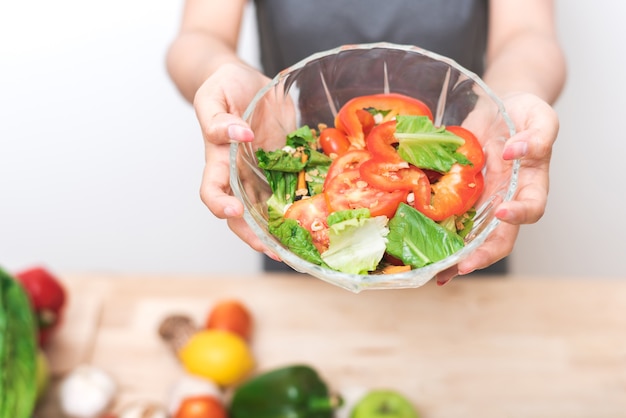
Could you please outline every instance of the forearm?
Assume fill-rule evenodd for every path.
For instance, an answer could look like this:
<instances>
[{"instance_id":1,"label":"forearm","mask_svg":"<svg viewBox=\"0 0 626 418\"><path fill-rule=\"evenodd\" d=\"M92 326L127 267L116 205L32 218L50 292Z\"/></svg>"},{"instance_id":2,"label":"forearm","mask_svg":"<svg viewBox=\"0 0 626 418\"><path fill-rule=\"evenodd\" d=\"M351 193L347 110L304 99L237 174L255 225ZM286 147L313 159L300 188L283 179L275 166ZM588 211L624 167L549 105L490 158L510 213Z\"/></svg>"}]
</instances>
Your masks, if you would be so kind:
<instances>
[{"instance_id":1,"label":"forearm","mask_svg":"<svg viewBox=\"0 0 626 418\"><path fill-rule=\"evenodd\" d=\"M521 92L532 93L549 103L554 103L561 92L566 78L566 66L563 53L557 41L553 36L532 32L518 34L507 41L506 45L487 57L487 70L484 75L485 82L499 95L505 95L512 92Z\"/></svg>"},{"instance_id":2,"label":"forearm","mask_svg":"<svg viewBox=\"0 0 626 418\"><path fill-rule=\"evenodd\" d=\"M558 41L555 23L555 11L554 0L490 0L489 35L487 49L485 81L498 95L504 96L514 92L531 93L551 104L556 101L564 85L566 69L564 56Z\"/></svg>"},{"instance_id":3,"label":"forearm","mask_svg":"<svg viewBox=\"0 0 626 418\"><path fill-rule=\"evenodd\" d=\"M179 33L170 46L166 59L167 69L171 78L182 94L191 103L197 91L207 78L217 70L222 64L242 61L237 57L237 45L242 17L247 0L186 0L184 4L182 19Z\"/></svg>"},{"instance_id":4,"label":"forearm","mask_svg":"<svg viewBox=\"0 0 626 418\"><path fill-rule=\"evenodd\" d=\"M234 48L217 39L200 32L191 31L180 34L171 45L167 53L166 62L169 75L183 96L191 103L197 90L208 77L221 65L230 62L241 62Z\"/></svg>"}]
</instances>

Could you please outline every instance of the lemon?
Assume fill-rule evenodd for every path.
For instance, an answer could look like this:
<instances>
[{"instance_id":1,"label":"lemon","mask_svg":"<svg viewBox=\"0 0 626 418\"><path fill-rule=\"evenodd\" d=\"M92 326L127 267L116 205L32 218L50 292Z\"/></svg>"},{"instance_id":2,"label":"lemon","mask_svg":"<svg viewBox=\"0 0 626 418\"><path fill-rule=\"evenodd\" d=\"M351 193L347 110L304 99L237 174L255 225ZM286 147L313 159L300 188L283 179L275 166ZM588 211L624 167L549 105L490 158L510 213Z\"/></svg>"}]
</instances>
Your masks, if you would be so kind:
<instances>
[{"instance_id":1,"label":"lemon","mask_svg":"<svg viewBox=\"0 0 626 418\"><path fill-rule=\"evenodd\" d=\"M194 334L182 348L179 352L179 356L184 367L189 373L209 379L221 386L229 386L242 380L254 368L254 359L249 347L243 338L231 332L220 330L203 330Z\"/></svg>"}]
</instances>

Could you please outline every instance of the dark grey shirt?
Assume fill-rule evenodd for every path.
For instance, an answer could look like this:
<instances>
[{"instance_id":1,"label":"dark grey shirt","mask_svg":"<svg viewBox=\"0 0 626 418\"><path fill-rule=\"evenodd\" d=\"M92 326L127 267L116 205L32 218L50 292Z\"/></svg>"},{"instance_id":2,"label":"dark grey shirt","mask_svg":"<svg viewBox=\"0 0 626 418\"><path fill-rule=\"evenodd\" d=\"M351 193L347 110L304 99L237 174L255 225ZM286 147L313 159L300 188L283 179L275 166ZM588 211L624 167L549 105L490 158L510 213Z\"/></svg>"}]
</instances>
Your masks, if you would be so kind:
<instances>
[{"instance_id":1,"label":"dark grey shirt","mask_svg":"<svg viewBox=\"0 0 626 418\"><path fill-rule=\"evenodd\" d=\"M488 0L255 0L260 40L261 60L265 73L271 76L313 53L333 48L344 44L382 42L415 45L449 57L480 76L484 69L484 54L486 47L488 15Z\"/></svg>"}]
</instances>

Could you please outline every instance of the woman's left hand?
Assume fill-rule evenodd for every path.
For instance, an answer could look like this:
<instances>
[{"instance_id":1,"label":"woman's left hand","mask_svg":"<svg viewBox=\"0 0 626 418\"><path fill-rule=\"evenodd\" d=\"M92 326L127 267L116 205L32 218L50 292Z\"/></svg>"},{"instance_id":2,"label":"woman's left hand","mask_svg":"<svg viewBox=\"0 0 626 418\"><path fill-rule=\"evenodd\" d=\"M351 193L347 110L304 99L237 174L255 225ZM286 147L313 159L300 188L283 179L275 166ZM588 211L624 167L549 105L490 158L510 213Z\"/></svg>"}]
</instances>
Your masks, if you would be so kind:
<instances>
[{"instance_id":1,"label":"woman's left hand","mask_svg":"<svg viewBox=\"0 0 626 418\"><path fill-rule=\"evenodd\" d=\"M547 202L549 187L549 171L553 145L557 137L559 126L558 116L549 104L532 94L521 93L508 96L503 99L504 105L515 126L517 133L508 140L503 150L502 158L506 160L521 159L516 196L513 200L501 203L496 209L495 216L502 221L485 242L465 260L437 275L437 283L441 285L446 283L456 275L464 275L486 267L509 255L512 251L521 225L535 223L543 216Z\"/></svg>"}]
</instances>

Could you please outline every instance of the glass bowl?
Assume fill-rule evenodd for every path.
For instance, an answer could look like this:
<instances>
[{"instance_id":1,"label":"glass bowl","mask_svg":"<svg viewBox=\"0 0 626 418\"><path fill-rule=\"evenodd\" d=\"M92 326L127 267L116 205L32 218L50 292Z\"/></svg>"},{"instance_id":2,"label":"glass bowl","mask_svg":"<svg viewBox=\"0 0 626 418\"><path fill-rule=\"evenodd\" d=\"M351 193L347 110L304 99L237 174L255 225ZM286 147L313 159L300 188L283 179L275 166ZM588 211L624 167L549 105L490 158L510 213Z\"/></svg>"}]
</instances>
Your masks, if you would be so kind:
<instances>
[{"instance_id":1,"label":"glass bowl","mask_svg":"<svg viewBox=\"0 0 626 418\"><path fill-rule=\"evenodd\" d=\"M253 143L233 143L230 150L231 184L234 195L242 201L245 207L244 218L252 230L271 250L296 271L309 274L327 282L356 293L368 289L415 288L423 285L441 271L458 263L482 244L499 223L494 214L496 206L503 201L510 200L515 192L520 161L506 161L501 158L504 143L514 132L514 126L501 102L481 79L452 60L417 47L384 43L341 46L333 50L317 53L282 71L256 94L243 116L255 134ZM335 116L344 103L356 96L390 92L399 93L419 99L428 105L432 111L435 125L460 125L475 133L482 145L487 160L483 171L485 183L484 191L475 206L477 211L473 228L465 238L465 247L447 258L421 268L394 274L347 274L313 264L292 253L268 231L268 215L266 201L272 193L264 174L257 164L255 152L260 147L267 151L283 148L287 134L304 125L315 127L321 122L333 127Z\"/></svg>"}]
</instances>

